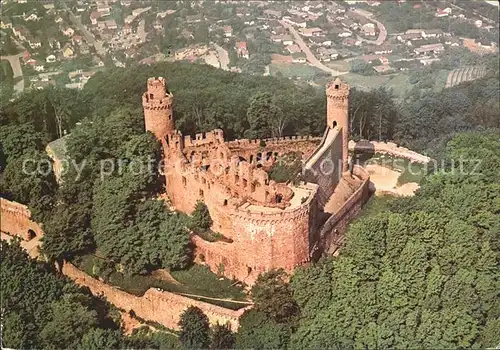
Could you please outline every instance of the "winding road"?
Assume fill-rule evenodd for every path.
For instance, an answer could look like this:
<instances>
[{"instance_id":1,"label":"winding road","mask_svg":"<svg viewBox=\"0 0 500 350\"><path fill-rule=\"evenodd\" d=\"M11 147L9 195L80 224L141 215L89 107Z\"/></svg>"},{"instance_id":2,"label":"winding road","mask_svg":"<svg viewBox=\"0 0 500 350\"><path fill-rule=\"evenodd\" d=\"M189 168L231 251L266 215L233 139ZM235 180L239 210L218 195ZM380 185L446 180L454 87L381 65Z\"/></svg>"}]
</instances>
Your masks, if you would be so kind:
<instances>
[{"instance_id":1,"label":"winding road","mask_svg":"<svg viewBox=\"0 0 500 350\"><path fill-rule=\"evenodd\" d=\"M314 55L304 41L300 35L293 26L281 20L280 19L280 24L284 26L294 36L295 40L301 49L305 54L308 60L311 64L319 69L331 74L331 75L336 76L343 75L348 73L348 71L343 72L337 71L326 66L319 61Z\"/></svg>"}]
</instances>

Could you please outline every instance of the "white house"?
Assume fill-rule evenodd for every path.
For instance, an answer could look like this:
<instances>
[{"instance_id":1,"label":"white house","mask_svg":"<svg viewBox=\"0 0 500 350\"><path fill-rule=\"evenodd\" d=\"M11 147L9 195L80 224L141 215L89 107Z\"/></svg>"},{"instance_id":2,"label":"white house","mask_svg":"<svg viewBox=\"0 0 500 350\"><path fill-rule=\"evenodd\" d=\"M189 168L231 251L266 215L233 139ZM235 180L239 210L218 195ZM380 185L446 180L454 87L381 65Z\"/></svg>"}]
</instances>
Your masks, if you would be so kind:
<instances>
[{"instance_id":1,"label":"white house","mask_svg":"<svg viewBox=\"0 0 500 350\"><path fill-rule=\"evenodd\" d=\"M283 37L282 40L283 45L287 46L295 44L294 43L293 38L290 36L287 35Z\"/></svg>"},{"instance_id":2,"label":"white house","mask_svg":"<svg viewBox=\"0 0 500 350\"><path fill-rule=\"evenodd\" d=\"M29 44L32 49L39 48L42 46L41 40L36 38L30 37L32 38L28 38L28 42Z\"/></svg>"},{"instance_id":3,"label":"white house","mask_svg":"<svg viewBox=\"0 0 500 350\"><path fill-rule=\"evenodd\" d=\"M428 30L423 30L422 32L422 36L424 39L431 38L439 38L443 36L443 31L440 29L432 29Z\"/></svg>"},{"instance_id":4,"label":"white house","mask_svg":"<svg viewBox=\"0 0 500 350\"><path fill-rule=\"evenodd\" d=\"M307 26L306 20L302 18L298 17L292 17L294 18L288 17L284 17L283 20L288 23L294 26L296 26L302 28L306 28Z\"/></svg>"},{"instance_id":5,"label":"white house","mask_svg":"<svg viewBox=\"0 0 500 350\"><path fill-rule=\"evenodd\" d=\"M75 31L70 27L66 27L61 30L63 34L69 37L72 37L73 36Z\"/></svg>"},{"instance_id":6,"label":"white house","mask_svg":"<svg viewBox=\"0 0 500 350\"><path fill-rule=\"evenodd\" d=\"M418 55L432 53L436 54L441 52L444 51L444 47L442 43L436 43L438 44L433 44L423 45L419 47L414 49L414 52Z\"/></svg>"},{"instance_id":7,"label":"white house","mask_svg":"<svg viewBox=\"0 0 500 350\"><path fill-rule=\"evenodd\" d=\"M344 38L352 36L352 32L346 29L342 29L339 33L338 36Z\"/></svg>"},{"instance_id":8,"label":"white house","mask_svg":"<svg viewBox=\"0 0 500 350\"><path fill-rule=\"evenodd\" d=\"M54 63L56 60L56 56L52 54L46 57L46 62L49 63Z\"/></svg>"},{"instance_id":9,"label":"white house","mask_svg":"<svg viewBox=\"0 0 500 350\"><path fill-rule=\"evenodd\" d=\"M375 25L372 23L367 23L362 26L361 29L363 33L364 34L368 36L375 36L376 34Z\"/></svg>"},{"instance_id":10,"label":"white house","mask_svg":"<svg viewBox=\"0 0 500 350\"><path fill-rule=\"evenodd\" d=\"M39 18L35 12L32 12L28 14L23 16L24 20L27 21L36 21L40 20L40 16Z\"/></svg>"},{"instance_id":11,"label":"white house","mask_svg":"<svg viewBox=\"0 0 500 350\"><path fill-rule=\"evenodd\" d=\"M301 53L296 53L292 54L292 62L295 63L306 63L306 58L305 54Z\"/></svg>"}]
</instances>

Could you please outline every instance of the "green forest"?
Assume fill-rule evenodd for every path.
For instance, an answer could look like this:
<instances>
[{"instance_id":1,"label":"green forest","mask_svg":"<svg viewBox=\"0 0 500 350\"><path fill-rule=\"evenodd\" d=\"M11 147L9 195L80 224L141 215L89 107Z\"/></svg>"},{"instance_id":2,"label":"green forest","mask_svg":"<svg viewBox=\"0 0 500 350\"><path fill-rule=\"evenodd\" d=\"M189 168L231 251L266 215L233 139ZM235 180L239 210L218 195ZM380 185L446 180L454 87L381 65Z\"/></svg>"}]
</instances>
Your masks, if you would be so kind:
<instances>
[{"instance_id":1,"label":"green forest","mask_svg":"<svg viewBox=\"0 0 500 350\"><path fill-rule=\"evenodd\" d=\"M107 261L105 270L119 270L128 275L146 275L158 268L181 270L191 266L192 252L186 227L198 226L204 229L210 219L203 209L192 218L172 212L157 198L162 186L162 178L149 172L109 171L102 177L101 160L116 170L122 162L156 166L160 159L160 145L150 133L145 134L140 99L149 76L164 76L174 96L174 110L177 126L185 135L221 127L227 139L289 135L320 135L326 124L326 99L324 89L298 85L287 79L230 73L201 65L166 63L150 66L138 66L131 71L117 68L96 74L81 91L54 88L25 93L13 102L3 100L0 112L0 195L28 205L36 221L43 223L45 233L42 250L49 263L31 261L16 243L2 245L2 297L4 346L14 348L171 348L175 347L258 348L446 348L493 347L500 343L499 267L500 197L500 134L498 69L492 69L485 78L436 93L423 88L397 100L391 90L381 88L367 92L352 89L350 97L350 130L352 139L391 140L437 158L441 166L425 178L416 197L385 200L380 210L373 210L359 217L348 229L345 247L338 258L326 258L313 265L298 269L290 279L278 270L261 275L250 293L256 306L244 315L237 335L222 326L210 329L197 309L187 311L178 337L140 330L131 336L123 336L116 309L60 276L51 262L75 259L96 252ZM48 143L70 133L66 139L67 156L77 165L69 168L58 187L45 148ZM28 168L29 176L22 171L26 159L44 161L45 169ZM481 160L480 164L456 164L455 159ZM65 336L52 336L63 329ZM276 171L275 177L286 176Z\"/></svg>"}]
</instances>

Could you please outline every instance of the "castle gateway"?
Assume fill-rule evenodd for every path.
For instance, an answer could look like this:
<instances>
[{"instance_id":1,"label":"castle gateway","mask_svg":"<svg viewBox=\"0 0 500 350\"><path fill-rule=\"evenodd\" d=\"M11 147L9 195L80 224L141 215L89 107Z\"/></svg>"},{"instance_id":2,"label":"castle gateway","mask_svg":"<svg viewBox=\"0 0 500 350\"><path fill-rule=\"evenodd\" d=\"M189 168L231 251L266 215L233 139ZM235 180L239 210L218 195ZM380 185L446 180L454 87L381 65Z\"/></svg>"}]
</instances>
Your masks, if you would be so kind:
<instances>
[{"instance_id":1,"label":"castle gateway","mask_svg":"<svg viewBox=\"0 0 500 350\"><path fill-rule=\"evenodd\" d=\"M368 192L368 176L361 168L355 167L349 171L348 156L348 106L349 86L338 78L327 86L327 127L322 138L306 137L289 137L260 140L245 140L225 141L223 131L218 129L202 134L197 134L194 139L176 130L173 109L173 94L167 89L165 78L148 78L147 89L142 98L146 130L152 132L162 144L165 170L166 194L175 209L190 214L199 200L206 203L213 221L212 229L229 239L224 241L209 242L194 234L192 239L196 247L196 255L198 259L207 263L212 270L252 285L260 273L275 268L283 268L290 272L297 266L309 262L316 253L341 245L340 231L346 226L346 222L358 211ZM270 180L267 171L282 156L290 152L296 152L302 155L304 181L298 184L280 183Z\"/></svg>"}]
</instances>

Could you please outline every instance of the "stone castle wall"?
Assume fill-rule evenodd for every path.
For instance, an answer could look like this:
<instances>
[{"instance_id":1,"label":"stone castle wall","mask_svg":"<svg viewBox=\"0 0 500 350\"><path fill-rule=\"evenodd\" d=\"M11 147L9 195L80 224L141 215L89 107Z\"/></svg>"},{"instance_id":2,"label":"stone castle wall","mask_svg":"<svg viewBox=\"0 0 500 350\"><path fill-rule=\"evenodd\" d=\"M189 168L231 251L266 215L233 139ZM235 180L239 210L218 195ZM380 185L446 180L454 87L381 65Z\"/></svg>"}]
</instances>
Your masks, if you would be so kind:
<instances>
[{"instance_id":1,"label":"stone castle wall","mask_svg":"<svg viewBox=\"0 0 500 350\"><path fill-rule=\"evenodd\" d=\"M253 164L259 161L265 162L270 158L275 159L279 156L283 156L290 152L298 152L302 153L304 159L308 158L318 146L321 140L321 137L301 136L289 136L280 138L257 139L253 140L245 139L225 142L231 153L243 158L247 161Z\"/></svg>"},{"instance_id":2,"label":"stone castle wall","mask_svg":"<svg viewBox=\"0 0 500 350\"><path fill-rule=\"evenodd\" d=\"M0 220L0 231L11 236L16 236L21 238L27 242L35 237L43 237L43 232L39 224L36 223L31 220L31 213L27 206L21 204L16 202L10 201L4 198L0 198L1 213Z\"/></svg>"},{"instance_id":3,"label":"stone castle wall","mask_svg":"<svg viewBox=\"0 0 500 350\"><path fill-rule=\"evenodd\" d=\"M319 185L318 194L318 205L322 209L332 194L337 184L339 183L342 171L342 138L338 128L332 129L327 129L320 144L315 152L311 156L305 168L305 180Z\"/></svg>"},{"instance_id":4,"label":"stone castle wall","mask_svg":"<svg viewBox=\"0 0 500 350\"><path fill-rule=\"evenodd\" d=\"M315 214L315 199L316 185L311 185L309 198L294 209L287 208L279 212L266 211L258 212L248 210L249 204L245 198L240 199L234 196L236 189L218 181L210 171L206 172L200 171L196 168L189 168L188 172L182 164L178 164L178 169L170 169L167 173L167 193L172 203L177 210L190 213L194 210L195 205L198 200L203 200L207 206L213 221L212 229L230 239L233 243L217 242L207 242L197 236L193 238L196 248L197 255L203 255L205 261L212 271L221 273L230 278L236 278L250 284L257 278L258 274L274 267L283 267L290 271L293 267L309 260L309 244L308 237L312 229L310 216ZM263 185L260 190L267 187Z\"/></svg>"},{"instance_id":5,"label":"stone castle wall","mask_svg":"<svg viewBox=\"0 0 500 350\"><path fill-rule=\"evenodd\" d=\"M79 285L88 287L94 295L103 295L107 300L118 308L128 312L133 311L136 315L145 320L157 322L171 329L179 329L178 324L181 313L190 306L195 306L201 309L207 316L212 324L230 324L233 331L237 331L239 324L239 318L248 307L236 311L189 298L172 293L151 288L147 290L143 296L136 296L125 292L104 283L92 277L80 270L70 263L66 262L63 266L62 270L63 274L67 276Z\"/></svg>"},{"instance_id":6,"label":"stone castle wall","mask_svg":"<svg viewBox=\"0 0 500 350\"><path fill-rule=\"evenodd\" d=\"M349 141L348 146L350 151L355 151L369 153L379 153L386 154L397 157L409 159L411 162L426 164L432 161L430 157L423 155L403 147L399 147L397 144L390 142L382 142L362 140L357 142L353 141Z\"/></svg>"},{"instance_id":7,"label":"stone castle wall","mask_svg":"<svg viewBox=\"0 0 500 350\"><path fill-rule=\"evenodd\" d=\"M362 206L369 197L369 187L370 181L369 174L362 167L355 165L353 168L353 174L362 180L361 184L337 211L331 215L321 228L319 235L319 244L322 248L321 251L324 250L337 251L343 244L344 234L350 221L360 212Z\"/></svg>"}]
</instances>

